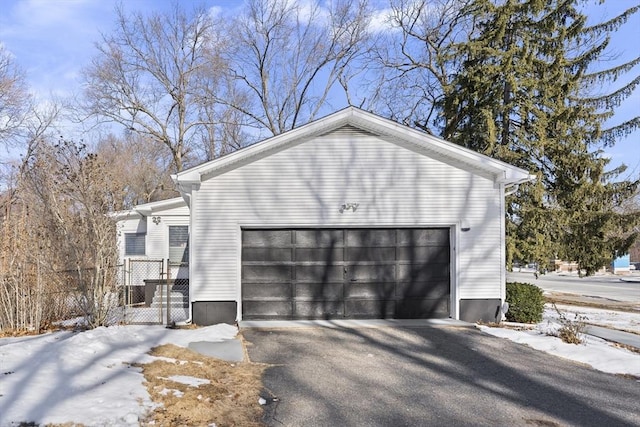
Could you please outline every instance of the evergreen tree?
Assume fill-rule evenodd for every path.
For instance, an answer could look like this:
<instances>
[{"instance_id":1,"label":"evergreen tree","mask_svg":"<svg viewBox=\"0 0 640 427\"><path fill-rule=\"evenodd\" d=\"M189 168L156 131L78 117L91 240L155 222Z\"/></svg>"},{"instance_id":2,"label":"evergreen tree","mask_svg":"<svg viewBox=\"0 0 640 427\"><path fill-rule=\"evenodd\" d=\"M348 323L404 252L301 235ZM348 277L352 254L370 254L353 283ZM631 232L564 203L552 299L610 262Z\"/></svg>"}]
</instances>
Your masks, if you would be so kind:
<instances>
[{"instance_id":1,"label":"evergreen tree","mask_svg":"<svg viewBox=\"0 0 640 427\"><path fill-rule=\"evenodd\" d=\"M640 76L612 93L590 97L594 82L614 81L620 76L634 69L640 58L607 70L591 73L594 62L603 58L609 43L609 34L625 23L628 17L640 9L640 4L607 22L593 26L586 26L586 17L578 8L585 0L477 0L466 10L476 18L477 32L466 42L458 44L451 54L463 58L462 67L445 90L442 112L443 138L526 169L537 175L536 182L522 185L508 201L507 250L509 263L515 259L544 262L554 258L576 261L589 275L610 262L617 253L625 253L636 237L632 227L638 223L638 213L625 213L619 208L621 201L633 195L639 181L618 180L625 167L609 171L602 149L613 144L617 138L640 127L639 117L609 129L603 129L603 124L622 101L629 96L640 82Z\"/></svg>"}]
</instances>

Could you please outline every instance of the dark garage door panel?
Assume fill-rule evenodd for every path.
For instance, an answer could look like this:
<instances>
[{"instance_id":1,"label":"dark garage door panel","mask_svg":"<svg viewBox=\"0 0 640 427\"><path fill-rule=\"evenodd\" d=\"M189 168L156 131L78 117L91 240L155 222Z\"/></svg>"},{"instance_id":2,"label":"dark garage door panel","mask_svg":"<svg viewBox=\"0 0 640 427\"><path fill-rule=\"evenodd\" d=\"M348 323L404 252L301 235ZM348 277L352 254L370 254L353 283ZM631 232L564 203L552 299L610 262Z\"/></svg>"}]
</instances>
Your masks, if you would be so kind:
<instances>
[{"instance_id":1,"label":"dark garage door panel","mask_svg":"<svg viewBox=\"0 0 640 427\"><path fill-rule=\"evenodd\" d=\"M278 229L258 230L246 229L242 231L242 294L244 319L383 318L424 318L449 316L450 259L449 228L437 229Z\"/></svg>"},{"instance_id":2,"label":"dark garage door panel","mask_svg":"<svg viewBox=\"0 0 640 427\"><path fill-rule=\"evenodd\" d=\"M305 230L294 230L295 234L295 243L298 248L321 248L342 247L344 244L344 235L343 230L333 229L307 229Z\"/></svg>"},{"instance_id":3,"label":"dark garage door panel","mask_svg":"<svg viewBox=\"0 0 640 427\"><path fill-rule=\"evenodd\" d=\"M243 315L245 320L252 319L289 319L293 318L292 300L243 300Z\"/></svg>"}]
</instances>

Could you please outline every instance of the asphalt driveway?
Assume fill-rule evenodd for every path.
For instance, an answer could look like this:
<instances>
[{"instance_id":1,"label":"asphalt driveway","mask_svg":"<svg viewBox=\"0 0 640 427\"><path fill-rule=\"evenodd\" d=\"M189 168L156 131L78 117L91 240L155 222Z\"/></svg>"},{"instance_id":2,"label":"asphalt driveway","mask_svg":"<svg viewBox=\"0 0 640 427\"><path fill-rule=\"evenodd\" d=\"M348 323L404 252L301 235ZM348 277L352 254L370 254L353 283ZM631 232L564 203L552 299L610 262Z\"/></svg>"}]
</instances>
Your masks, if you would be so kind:
<instances>
[{"instance_id":1,"label":"asphalt driveway","mask_svg":"<svg viewBox=\"0 0 640 427\"><path fill-rule=\"evenodd\" d=\"M569 425L590 426L640 426L640 381L597 372L589 368L509 341L484 334L474 328L454 327L379 328L335 329L334 328L248 329L242 330L251 361L271 364L263 377L267 402L264 421L269 426L365 426L518 425L541 426Z\"/></svg>"}]
</instances>

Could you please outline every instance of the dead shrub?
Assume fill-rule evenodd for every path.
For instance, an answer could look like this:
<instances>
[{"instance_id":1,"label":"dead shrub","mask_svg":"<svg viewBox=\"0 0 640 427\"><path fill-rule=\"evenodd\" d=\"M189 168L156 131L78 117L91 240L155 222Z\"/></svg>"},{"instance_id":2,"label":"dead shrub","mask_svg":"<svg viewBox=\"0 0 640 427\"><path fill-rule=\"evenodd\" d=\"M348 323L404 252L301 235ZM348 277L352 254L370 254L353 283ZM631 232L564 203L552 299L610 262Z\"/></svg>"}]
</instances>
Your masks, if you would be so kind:
<instances>
[{"instance_id":1,"label":"dead shrub","mask_svg":"<svg viewBox=\"0 0 640 427\"><path fill-rule=\"evenodd\" d=\"M552 305L558 314L561 326L556 333L557 335L563 342L571 344L581 344L583 341L583 335L586 325L587 317L576 313L573 320L567 318L566 314L560 311L555 304Z\"/></svg>"}]
</instances>

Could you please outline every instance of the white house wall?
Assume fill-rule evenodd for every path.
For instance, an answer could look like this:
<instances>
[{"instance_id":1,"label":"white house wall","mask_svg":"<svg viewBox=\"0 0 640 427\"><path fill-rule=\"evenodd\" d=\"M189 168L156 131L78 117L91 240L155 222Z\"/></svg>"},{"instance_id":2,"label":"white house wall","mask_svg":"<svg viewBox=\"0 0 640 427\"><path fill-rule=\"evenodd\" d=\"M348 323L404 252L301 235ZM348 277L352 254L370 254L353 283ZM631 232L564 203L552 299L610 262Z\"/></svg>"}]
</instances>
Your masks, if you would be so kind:
<instances>
[{"instance_id":1,"label":"white house wall","mask_svg":"<svg viewBox=\"0 0 640 427\"><path fill-rule=\"evenodd\" d=\"M454 250L452 279L458 286L451 291L459 298L498 298L501 294L502 283L499 273L503 267L501 217L500 188L490 180L424 156L368 134L339 131L295 146L204 181L192 199L191 253L198 255L191 258L191 299L195 301L240 300L240 228L245 227L407 227L453 226L452 245L459 244ZM357 210L340 213L338 208L345 203L359 203ZM471 229L466 232L459 232L461 222Z\"/></svg>"},{"instance_id":2,"label":"white house wall","mask_svg":"<svg viewBox=\"0 0 640 427\"><path fill-rule=\"evenodd\" d=\"M189 216L161 216L160 224L156 224L151 221L147 229L147 259L160 259L165 260L169 258L169 227L172 226L184 225L189 226ZM188 277L188 273L185 268L181 270L179 277L175 274L179 271L174 268L172 271L172 278L181 277Z\"/></svg>"},{"instance_id":3,"label":"white house wall","mask_svg":"<svg viewBox=\"0 0 640 427\"><path fill-rule=\"evenodd\" d=\"M155 260L165 260L169 257L168 238L168 227L178 225L190 226L189 209L186 205L178 207L154 212L145 217L137 214L132 214L130 218L118 221L118 239L119 255L121 264L125 258ZM145 256L133 256L127 257L125 254L124 233L145 233ZM179 277L187 277L188 274L184 268Z\"/></svg>"}]
</instances>

